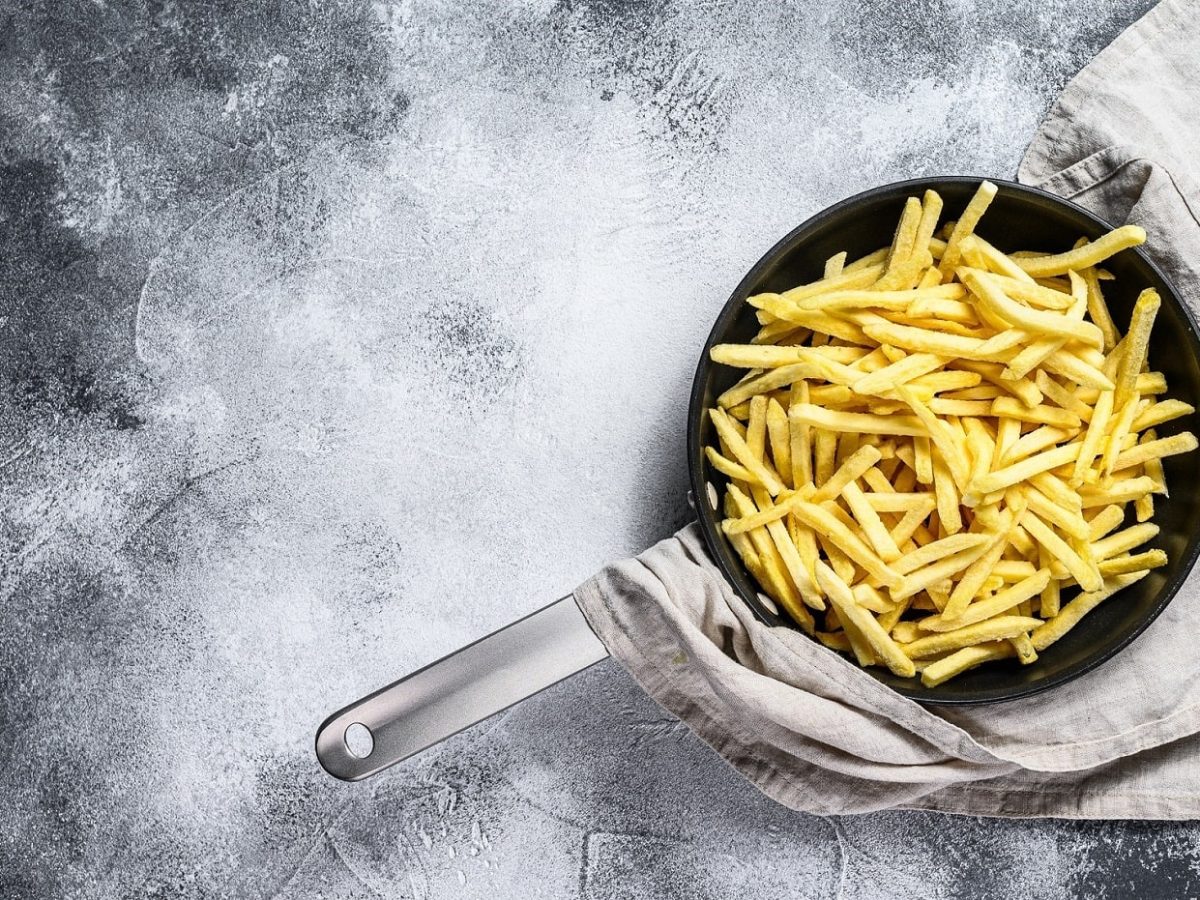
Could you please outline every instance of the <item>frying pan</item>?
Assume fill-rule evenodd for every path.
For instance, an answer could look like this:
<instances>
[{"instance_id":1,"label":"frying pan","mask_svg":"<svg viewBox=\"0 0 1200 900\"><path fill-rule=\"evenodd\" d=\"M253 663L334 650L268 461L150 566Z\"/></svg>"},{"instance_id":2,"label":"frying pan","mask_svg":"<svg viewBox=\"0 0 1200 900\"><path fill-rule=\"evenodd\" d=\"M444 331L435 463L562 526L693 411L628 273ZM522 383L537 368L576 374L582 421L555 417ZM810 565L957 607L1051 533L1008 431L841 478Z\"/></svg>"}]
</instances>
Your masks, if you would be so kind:
<instances>
[{"instance_id":1,"label":"frying pan","mask_svg":"<svg viewBox=\"0 0 1200 900\"><path fill-rule=\"evenodd\" d=\"M317 729L317 759L330 774L345 780L363 779L601 660L608 655L570 595L334 713ZM889 243L905 200L931 187L944 197L943 219L956 218L978 187L979 177L936 177L899 182L861 193L824 210L784 237L743 277L718 317L702 353L694 379L687 421L688 456L693 500L706 545L736 593L768 626L795 627L758 588L719 527L717 499L723 493L726 477L710 467L702 448L713 439L705 409L743 373L709 362L709 348L716 343L747 343L758 328L753 309L743 301L754 293L783 290L821 277L825 259L844 249L854 259ZM1095 609L1031 666L1009 659L975 669L933 689L875 667L866 671L899 693L924 704L974 704L1023 698L1080 676L1113 657L1150 625L1182 585L1200 552L1200 453L1164 459L1165 476L1175 492L1156 503L1155 520L1162 530L1149 546L1166 550L1170 562ZM1142 247L1120 252L1103 264L1117 279L1106 283L1106 297L1118 326L1126 324L1139 291L1155 287L1163 298L1150 345L1151 366L1166 374L1170 395L1200 408L1200 340L1192 313ZM1069 249L1080 235L1096 238L1114 227L1076 204L1035 188L993 179L999 190L977 231L1006 252L1029 247L1054 252ZM1190 415L1159 428L1161 436L1196 428ZM1150 235L1160 247L1170 236Z\"/></svg>"}]
</instances>

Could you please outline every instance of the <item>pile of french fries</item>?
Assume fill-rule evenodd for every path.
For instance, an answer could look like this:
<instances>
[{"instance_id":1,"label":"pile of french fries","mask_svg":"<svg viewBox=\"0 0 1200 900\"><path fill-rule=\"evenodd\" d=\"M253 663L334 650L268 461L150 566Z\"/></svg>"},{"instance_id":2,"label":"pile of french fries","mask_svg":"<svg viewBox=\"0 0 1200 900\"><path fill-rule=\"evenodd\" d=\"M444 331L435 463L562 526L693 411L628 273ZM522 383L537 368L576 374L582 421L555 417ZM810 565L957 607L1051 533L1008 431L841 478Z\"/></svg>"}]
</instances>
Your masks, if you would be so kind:
<instances>
[{"instance_id":1,"label":"pile of french fries","mask_svg":"<svg viewBox=\"0 0 1200 900\"><path fill-rule=\"evenodd\" d=\"M958 220L939 227L943 199L933 190L907 200L890 246L848 263L844 252L827 261L823 279L785 291L751 296L761 327L751 344L713 346L714 362L750 370L709 409L716 441L705 449L709 464L730 479L723 501L723 530L762 589L804 629L827 646L932 687L985 662L1011 657L1029 665L1099 603L1168 561L1162 549L1138 550L1155 536L1154 496L1168 494L1161 459L1198 447L1191 431L1158 438L1155 427L1195 412L1191 405L1167 398L1165 376L1149 369L1146 349L1161 299L1152 288L1141 292L1123 337L1105 304L1103 260L1146 239L1143 229L1127 225L1064 253L1002 252L974 232L997 190L984 181Z\"/></svg>"}]
</instances>

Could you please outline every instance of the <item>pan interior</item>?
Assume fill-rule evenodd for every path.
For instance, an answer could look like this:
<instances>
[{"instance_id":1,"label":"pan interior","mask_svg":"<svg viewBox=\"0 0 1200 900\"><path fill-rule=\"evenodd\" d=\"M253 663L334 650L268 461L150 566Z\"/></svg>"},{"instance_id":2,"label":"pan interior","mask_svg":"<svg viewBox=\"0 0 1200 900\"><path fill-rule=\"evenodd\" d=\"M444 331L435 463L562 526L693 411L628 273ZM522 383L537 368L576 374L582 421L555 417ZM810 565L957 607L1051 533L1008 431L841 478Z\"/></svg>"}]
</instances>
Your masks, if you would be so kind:
<instances>
[{"instance_id":1,"label":"pan interior","mask_svg":"<svg viewBox=\"0 0 1200 900\"><path fill-rule=\"evenodd\" d=\"M780 291L821 278L825 259L843 250L853 259L888 244L906 198L933 187L944 199L943 221L958 217L982 179L970 177L920 179L881 187L840 202L804 223L768 251L734 290L710 334L696 372L689 411L689 466L703 534L710 551L738 594L766 624L796 627L762 595L720 528L711 498L723 495L727 478L709 466L702 449L712 439L705 409L740 376L742 371L709 363L708 350L715 343L747 343L759 327L746 297L765 291ZM963 704L1015 699L1061 684L1096 667L1127 645L1151 623L1185 580L1200 550L1200 493L1191 488L1200 482L1200 452L1164 459L1167 483L1174 488L1169 498L1157 498L1154 521L1162 530L1147 546L1166 550L1170 562L1091 611L1074 629L1027 667L1008 659L974 669L934 689L924 688L917 679L902 679L877 666L867 669L875 678L917 702ZM1121 252L1103 264L1117 279L1105 284L1105 293L1116 324L1124 332L1135 298L1146 286L1158 289L1163 301L1149 349L1150 369L1165 372L1169 387L1168 395L1200 408L1200 346L1194 321L1172 286L1141 248ZM1047 193L1018 184L991 179L1000 189L977 229L981 236L1006 252L1027 249L1055 252L1068 250L1081 235L1096 238L1114 227L1075 205ZM1160 426L1160 436L1196 429L1193 415Z\"/></svg>"}]
</instances>

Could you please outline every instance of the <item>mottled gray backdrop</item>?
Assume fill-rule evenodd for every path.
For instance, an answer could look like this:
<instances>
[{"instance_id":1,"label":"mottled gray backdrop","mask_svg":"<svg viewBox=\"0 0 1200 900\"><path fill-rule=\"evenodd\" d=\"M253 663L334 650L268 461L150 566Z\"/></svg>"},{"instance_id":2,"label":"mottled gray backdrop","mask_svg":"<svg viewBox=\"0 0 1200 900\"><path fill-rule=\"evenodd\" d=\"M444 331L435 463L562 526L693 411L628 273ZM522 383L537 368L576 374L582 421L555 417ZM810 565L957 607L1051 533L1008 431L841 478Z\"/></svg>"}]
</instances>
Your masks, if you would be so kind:
<instances>
[{"instance_id":1,"label":"mottled gray backdrop","mask_svg":"<svg viewBox=\"0 0 1200 900\"><path fill-rule=\"evenodd\" d=\"M840 819L794 815L761 798L607 663L368 783L349 787L322 775L310 750L315 725L332 709L566 592L609 558L638 551L687 520L683 433L687 381L712 318L740 274L780 235L829 202L884 181L939 172L1010 176L1040 117L1067 80L1150 4L1146 2L748 2L314 2L250 0L79 1L0 6L0 860L0 896L7 898L434 898L1119 897L1196 895L1200 830L1190 825L1015 823L899 813Z\"/></svg>"}]
</instances>

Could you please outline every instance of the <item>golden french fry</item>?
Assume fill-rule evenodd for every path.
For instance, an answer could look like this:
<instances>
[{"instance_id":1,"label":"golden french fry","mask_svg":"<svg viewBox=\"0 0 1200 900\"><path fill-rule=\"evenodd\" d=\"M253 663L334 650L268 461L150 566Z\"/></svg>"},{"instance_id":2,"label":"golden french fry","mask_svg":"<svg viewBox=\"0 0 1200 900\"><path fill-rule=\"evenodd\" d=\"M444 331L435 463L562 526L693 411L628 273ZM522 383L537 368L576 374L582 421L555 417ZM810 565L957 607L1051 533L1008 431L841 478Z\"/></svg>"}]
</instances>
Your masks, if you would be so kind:
<instances>
[{"instance_id":1,"label":"golden french fry","mask_svg":"<svg viewBox=\"0 0 1200 900\"><path fill-rule=\"evenodd\" d=\"M1020 258L1015 261L1026 273L1036 278L1063 274L1072 270L1079 271L1099 263L1120 251L1144 243L1146 239L1146 232L1140 226L1127 225L1116 229L1089 244L1063 253L1033 258Z\"/></svg>"},{"instance_id":2,"label":"golden french fry","mask_svg":"<svg viewBox=\"0 0 1200 900\"><path fill-rule=\"evenodd\" d=\"M986 543L953 554L903 577L900 587L892 586L891 596L893 600L903 600L933 585L937 585L968 567L987 551Z\"/></svg>"},{"instance_id":3,"label":"golden french fry","mask_svg":"<svg viewBox=\"0 0 1200 900\"><path fill-rule=\"evenodd\" d=\"M792 346L740 344L718 344L710 348L710 359L717 363L734 367L767 369L799 364L812 357L811 348Z\"/></svg>"},{"instance_id":4,"label":"golden french fry","mask_svg":"<svg viewBox=\"0 0 1200 900\"><path fill-rule=\"evenodd\" d=\"M893 570L829 511L815 504L804 502L796 503L793 514L816 532L820 536L829 540L881 583L891 587L898 587L905 579Z\"/></svg>"},{"instance_id":5,"label":"golden french fry","mask_svg":"<svg viewBox=\"0 0 1200 900\"><path fill-rule=\"evenodd\" d=\"M1142 570L1137 572L1114 576L1105 580L1099 589L1081 594L1064 606L1058 615L1036 627L1030 635L1034 648L1041 652L1060 639L1089 612L1111 595L1146 576L1149 570Z\"/></svg>"},{"instance_id":6,"label":"golden french fry","mask_svg":"<svg viewBox=\"0 0 1200 900\"><path fill-rule=\"evenodd\" d=\"M1022 665L1030 665L1038 659L1038 655L1036 649L1033 645L1028 633L1017 636L1009 641Z\"/></svg>"},{"instance_id":7,"label":"golden french fry","mask_svg":"<svg viewBox=\"0 0 1200 900\"><path fill-rule=\"evenodd\" d=\"M793 487L790 451L790 432L788 416L782 405L773 398L767 402L766 419L767 435L775 470L787 488Z\"/></svg>"},{"instance_id":8,"label":"golden french fry","mask_svg":"<svg viewBox=\"0 0 1200 900\"><path fill-rule=\"evenodd\" d=\"M1155 484L1153 480L1147 476L1138 477L1117 481L1107 488L1096 488L1086 487L1082 489L1080 493L1083 509L1101 506L1105 506L1115 503L1125 503L1136 499L1154 490Z\"/></svg>"},{"instance_id":9,"label":"golden french fry","mask_svg":"<svg viewBox=\"0 0 1200 900\"><path fill-rule=\"evenodd\" d=\"M816 569L817 580L838 612L843 623L853 623L890 670L902 677L911 677L916 673L911 660L883 629L871 614L857 603L850 587L824 562L818 562Z\"/></svg>"},{"instance_id":10,"label":"golden french fry","mask_svg":"<svg viewBox=\"0 0 1200 900\"><path fill-rule=\"evenodd\" d=\"M1078 431L1074 429L1064 429L1049 425L1045 425L1028 432L1012 443L1001 456L999 462L1001 466L1011 465L1027 457L1054 447L1071 439Z\"/></svg>"},{"instance_id":11,"label":"golden french fry","mask_svg":"<svg viewBox=\"0 0 1200 900\"><path fill-rule=\"evenodd\" d=\"M865 495L866 500L876 512L907 512L911 510L923 510L928 514L936 505L936 500L934 496L928 493L897 492L893 490L877 491ZM866 474L877 473L879 469L872 469Z\"/></svg>"},{"instance_id":12,"label":"golden french fry","mask_svg":"<svg viewBox=\"0 0 1200 900\"><path fill-rule=\"evenodd\" d=\"M939 451L959 490L965 490L970 473L970 464L965 452L965 437L956 435L921 402L910 389L904 386L898 386L896 390L904 401L913 411L932 441ZM934 473L936 484L936 462L935 460Z\"/></svg>"},{"instance_id":13,"label":"golden french fry","mask_svg":"<svg viewBox=\"0 0 1200 900\"><path fill-rule=\"evenodd\" d=\"M905 383L942 367L946 362L945 358L929 354L914 354L906 356L902 359L861 378L851 386L854 391L861 394L873 394L880 395L891 390L897 385Z\"/></svg>"},{"instance_id":14,"label":"golden french fry","mask_svg":"<svg viewBox=\"0 0 1200 900\"><path fill-rule=\"evenodd\" d=\"M947 241L946 247L941 256L939 270L944 280L955 271L961 258L961 242L972 233L998 191L992 182L983 181L956 223Z\"/></svg>"},{"instance_id":15,"label":"golden french fry","mask_svg":"<svg viewBox=\"0 0 1200 900\"><path fill-rule=\"evenodd\" d=\"M927 435L925 427L915 416L882 416L869 414L842 412L823 409L811 404L800 404L792 408L790 414L793 420L833 432L850 432L870 434L911 435Z\"/></svg>"},{"instance_id":16,"label":"golden french fry","mask_svg":"<svg viewBox=\"0 0 1200 900\"><path fill-rule=\"evenodd\" d=\"M826 262L824 267L823 280L830 280L842 274L846 262L847 256L846 251L842 251L829 258Z\"/></svg>"},{"instance_id":17,"label":"golden french fry","mask_svg":"<svg viewBox=\"0 0 1200 900\"><path fill-rule=\"evenodd\" d=\"M907 553L893 563L893 568L902 574L908 574L961 551L977 548L982 544L989 544L993 541L990 536L983 534L969 534L961 533L946 537L925 545L914 551Z\"/></svg>"},{"instance_id":18,"label":"golden french fry","mask_svg":"<svg viewBox=\"0 0 1200 900\"><path fill-rule=\"evenodd\" d=\"M1067 377L1082 385L1104 391L1110 391L1114 389L1113 381L1097 367L1064 347L1047 356L1043 364L1046 369L1055 374Z\"/></svg>"},{"instance_id":19,"label":"golden french fry","mask_svg":"<svg viewBox=\"0 0 1200 900\"><path fill-rule=\"evenodd\" d=\"M1051 312L1028 307L1008 297L992 274L975 269L965 268L959 270L958 275L968 287L993 314L1005 320L1012 325L1042 336L1060 336L1065 339L1078 341L1098 348L1103 346L1103 336L1095 325Z\"/></svg>"},{"instance_id":20,"label":"golden french fry","mask_svg":"<svg viewBox=\"0 0 1200 900\"><path fill-rule=\"evenodd\" d=\"M852 514L880 558L887 563L892 563L901 556L901 552L877 513L867 501L866 496L853 480L843 488L842 493Z\"/></svg>"},{"instance_id":21,"label":"golden french fry","mask_svg":"<svg viewBox=\"0 0 1200 900\"><path fill-rule=\"evenodd\" d=\"M1023 488L1029 509L1043 519L1068 535L1081 541L1088 541L1090 532L1089 525L1080 512L1057 505L1030 483Z\"/></svg>"},{"instance_id":22,"label":"golden french fry","mask_svg":"<svg viewBox=\"0 0 1200 900\"><path fill-rule=\"evenodd\" d=\"M1067 410L1046 405L1028 407L1012 397L1001 397L991 402L991 416L1012 418L1029 423L1051 425L1063 429L1077 429L1081 423L1080 417Z\"/></svg>"},{"instance_id":23,"label":"golden french fry","mask_svg":"<svg viewBox=\"0 0 1200 900\"><path fill-rule=\"evenodd\" d=\"M966 504L972 506L977 504L980 496L1004 489L1020 482L1027 480L1038 473L1045 472L1074 461L1080 452L1080 444L1065 444L1040 453L972 481L964 498Z\"/></svg>"},{"instance_id":24,"label":"golden french fry","mask_svg":"<svg viewBox=\"0 0 1200 900\"><path fill-rule=\"evenodd\" d=\"M1179 434L1143 443L1121 453L1117 456L1113 468L1114 472L1145 464L1151 460L1189 452L1197 448L1197 438L1190 432L1184 432Z\"/></svg>"},{"instance_id":25,"label":"golden french fry","mask_svg":"<svg viewBox=\"0 0 1200 900\"><path fill-rule=\"evenodd\" d=\"M961 673L990 661L1010 658L1015 655L1015 650L1010 641L993 641L963 648L927 665L921 673L922 684L928 688L935 688Z\"/></svg>"},{"instance_id":26,"label":"golden french fry","mask_svg":"<svg viewBox=\"0 0 1200 900\"><path fill-rule=\"evenodd\" d=\"M768 469L764 463L752 453L746 442L730 423L728 417L721 409L709 409L710 418L722 440L728 445L737 462L745 468L774 496L783 491L784 487L777 475Z\"/></svg>"},{"instance_id":27,"label":"golden french fry","mask_svg":"<svg viewBox=\"0 0 1200 900\"><path fill-rule=\"evenodd\" d=\"M1125 512L1123 507L1119 505L1109 505L1098 511L1088 522L1089 526L1088 540L1094 543L1104 537L1124 521Z\"/></svg>"},{"instance_id":28,"label":"golden french fry","mask_svg":"<svg viewBox=\"0 0 1200 900\"><path fill-rule=\"evenodd\" d=\"M790 436L789 454L792 467L792 485L797 488L813 481L813 467L811 429L807 424L793 420L790 411L795 406L809 402L809 386L807 380L800 380L793 385L788 417Z\"/></svg>"},{"instance_id":29,"label":"golden french fry","mask_svg":"<svg viewBox=\"0 0 1200 900\"><path fill-rule=\"evenodd\" d=\"M1099 569L1104 578L1163 566L1167 564L1168 560L1166 553L1160 549L1152 549L1139 554L1112 557L1099 563Z\"/></svg>"},{"instance_id":30,"label":"golden french fry","mask_svg":"<svg viewBox=\"0 0 1200 900\"><path fill-rule=\"evenodd\" d=\"M1027 406L1032 407L1040 404L1043 398L1041 392L1029 378L1013 379L1005 377L1003 365L976 360L958 359L950 363L954 367L977 373L984 379L1020 400Z\"/></svg>"},{"instance_id":31,"label":"golden french fry","mask_svg":"<svg viewBox=\"0 0 1200 900\"><path fill-rule=\"evenodd\" d=\"M922 217L922 204L916 197L908 197L899 220L887 260L884 273L874 287L878 290L891 290L902 287L912 277L908 270L908 264L914 252L919 224Z\"/></svg>"},{"instance_id":32,"label":"golden french fry","mask_svg":"<svg viewBox=\"0 0 1200 900\"><path fill-rule=\"evenodd\" d=\"M1063 564L1084 590L1098 590L1102 580L1095 565L1086 560L1037 516L1031 509L1027 510L1021 521L1022 526L1030 536L1048 551L1059 562Z\"/></svg>"},{"instance_id":33,"label":"golden french fry","mask_svg":"<svg viewBox=\"0 0 1200 900\"><path fill-rule=\"evenodd\" d=\"M819 504L838 497L846 486L861 477L881 460L881 455L878 447L867 445L860 448L846 458L842 464L821 486L811 497L812 502Z\"/></svg>"},{"instance_id":34,"label":"golden french fry","mask_svg":"<svg viewBox=\"0 0 1200 900\"><path fill-rule=\"evenodd\" d=\"M754 396L768 393L774 390L785 387L800 379L817 377L817 372L811 363L801 363L768 370L741 381L717 397L717 407L727 410L750 399Z\"/></svg>"},{"instance_id":35,"label":"golden french fry","mask_svg":"<svg viewBox=\"0 0 1200 900\"><path fill-rule=\"evenodd\" d=\"M1195 409L1192 405L1175 399L1167 399L1150 405L1134 419L1130 431L1139 432L1177 418L1194 413Z\"/></svg>"},{"instance_id":36,"label":"golden french fry","mask_svg":"<svg viewBox=\"0 0 1200 900\"><path fill-rule=\"evenodd\" d=\"M1104 344L1103 348L1105 352L1112 350L1120 339L1102 291L1097 270L1093 265L1080 270L1087 290L1087 304L1088 312L1092 320L1100 329L1104 337Z\"/></svg>"},{"instance_id":37,"label":"golden french fry","mask_svg":"<svg viewBox=\"0 0 1200 900\"><path fill-rule=\"evenodd\" d=\"M910 643L901 644L900 649L913 660L995 640L1010 639L1026 632L1036 629L1044 623L1036 618L1010 615L997 617L961 628L922 637Z\"/></svg>"},{"instance_id":38,"label":"golden french fry","mask_svg":"<svg viewBox=\"0 0 1200 900\"><path fill-rule=\"evenodd\" d=\"M869 287L879 278L883 271L882 256L872 262L861 266L862 260L846 266L841 274L831 279L824 279L794 288L777 295L786 301L793 303L815 296L841 290L851 290ZM752 296L746 301L753 305L756 298Z\"/></svg>"},{"instance_id":39,"label":"golden french fry","mask_svg":"<svg viewBox=\"0 0 1200 900\"><path fill-rule=\"evenodd\" d=\"M1035 377L1035 382L1045 397L1062 408L1072 413L1084 422L1090 422L1093 412L1093 408L1084 402L1074 393L1068 390L1043 370L1039 370Z\"/></svg>"},{"instance_id":40,"label":"golden french fry","mask_svg":"<svg viewBox=\"0 0 1200 900\"><path fill-rule=\"evenodd\" d=\"M1006 613L1023 602L1041 593L1050 581L1051 574L1049 568L1043 568L1031 576L998 592L991 597L971 604L957 617L948 620L941 614L927 617L919 621L920 627L924 631L944 632L985 621Z\"/></svg>"},{"instance_id":41,"label":"golden french fry","mask_svg":"<svg viewBox=\"0 0 1200 900\"><path fill-rule=\"evenodd\" d=\"M1119 554L1124 553L1142 544L1156 536L1159 532L1159 526L1153 523L1142 523L1127 528L1091 543L1091 554L1098 562L1102 562Z\"/></svg>"},{"instance_id":42,"label":"golden french fry","mask_svg":"<svg viewBox=\"0 0 1200 900\"><path fill-rule=\"evenodd\" d=\"M751 483L761 484L757 477L746 468L726 458L710 446L705 448L705 454L712 466L733 480Z\"/></svg>"}]
</instances>

